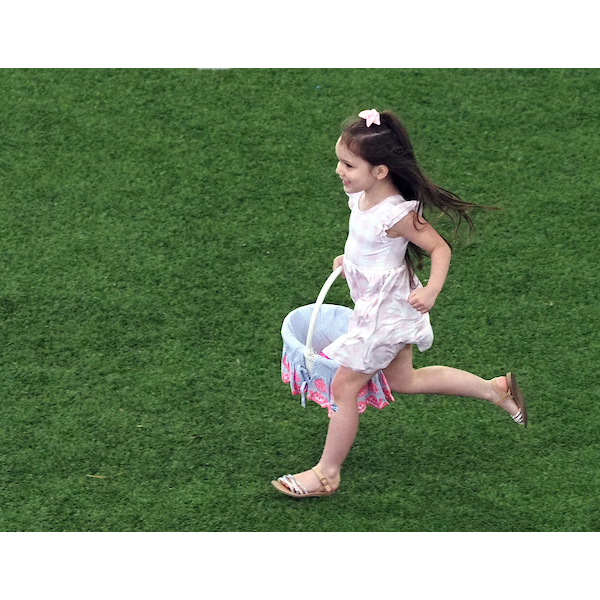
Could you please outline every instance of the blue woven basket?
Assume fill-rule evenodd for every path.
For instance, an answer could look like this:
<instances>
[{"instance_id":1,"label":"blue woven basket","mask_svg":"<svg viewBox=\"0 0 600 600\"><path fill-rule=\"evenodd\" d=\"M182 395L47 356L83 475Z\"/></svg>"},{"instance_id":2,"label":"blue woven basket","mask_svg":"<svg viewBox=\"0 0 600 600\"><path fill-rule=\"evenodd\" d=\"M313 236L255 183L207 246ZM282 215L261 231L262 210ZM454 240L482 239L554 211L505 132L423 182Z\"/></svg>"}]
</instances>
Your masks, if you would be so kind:
<instances>
[{"instance_id":1,"label":"blue woven basket","mask_svg":"<svg viewBox=\"0 0 600 600\"><path fill-rule=\"evenodd\" d=\"M343 269L339 266L327 279L315 303L295 309L284 320L282 327L283 349L281 367L282 381L290 384L292 395L301 395L303 407L307 398L326 408L329 414L338 411L331 394L331 383L336 372L340 365L336 361L320 355L323 349L347 331L352 309L337 305L323 304L326 294ZM363 412L367 404L383 409L393 398L383 374L380 370L363 389L358 397L359 411Z\"/></svg>"}]
</instances>

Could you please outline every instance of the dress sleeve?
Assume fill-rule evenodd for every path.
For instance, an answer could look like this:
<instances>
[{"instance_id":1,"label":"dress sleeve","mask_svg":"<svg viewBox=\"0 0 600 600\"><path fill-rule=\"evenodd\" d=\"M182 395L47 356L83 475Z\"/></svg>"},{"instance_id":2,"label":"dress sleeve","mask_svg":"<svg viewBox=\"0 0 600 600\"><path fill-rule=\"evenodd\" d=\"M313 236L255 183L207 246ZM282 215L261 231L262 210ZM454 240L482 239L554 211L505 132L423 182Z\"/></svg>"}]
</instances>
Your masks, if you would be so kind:
<instances>
[{"instance_id":1,"label":"dress sleeve","mask_svg":"<svg viewBox=\"0 0 600 600\"><path fill-rule=\"evenodd\" d=\"M362 192L357 192L359 193L352 193L348 194L348 203L350 210L354 210Z\"/></svg>"},{"instance_id":2,"label":"dress sleeve","mask_svg":"<svg viewBox=\"0 0 600 600\"><path fill-rule=\"evenodd\" d=\"M391 203L384 207L380 216L380 234L387 236L386 232L409 213L418 209L419 201L408 201L402 200L397 203Z\"/></svg>"}]
</instances>

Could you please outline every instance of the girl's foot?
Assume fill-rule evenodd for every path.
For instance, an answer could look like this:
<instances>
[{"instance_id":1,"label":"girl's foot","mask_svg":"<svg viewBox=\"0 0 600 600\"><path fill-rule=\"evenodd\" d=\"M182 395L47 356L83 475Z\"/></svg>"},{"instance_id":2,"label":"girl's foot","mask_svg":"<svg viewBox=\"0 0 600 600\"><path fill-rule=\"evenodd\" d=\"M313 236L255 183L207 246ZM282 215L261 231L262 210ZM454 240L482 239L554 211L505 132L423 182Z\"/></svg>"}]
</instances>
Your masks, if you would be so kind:
<instances>
[{"instance_id":1,"label":"girl's foot","mask_svg":"<svg viewBox=\"0 0 600 600\"><path fill-rule=\"evenodd\" d=\"M322 487L319 477L312 468L311 469L293 476L297 481L304 485L309 493L320 491ZM335 491L338 489L340 482L340 477L339 475L329 478L324 472L323 474L327 479L332 490Z\"/></svg>"},{"instance_id":2,"label":"girl's foot","mask_svg":"<svg viewBox=\"0 0 600 600\"><path fill-rule=\"evenodd\" d=\"M526 425L526 416L512 394L509 386L508 377L499 377L491 380L493 391L493 398L492 402L505 410L510 414L514 421L518 424Z\"/></svg>"},{"instance_id":3,"label":"girl's foot","mask_svg":"<svg viewBox=\"0 0 600 600\"><path fill-rule=\"evenodd\" d=\"M301 497L311 496L330 495L338 489L340 481L339 474L330 478L326 477L318 466L311 469L295 475L289 475L284 477L280 477L276 482L272 482L275 487L280 491L289 495Z\"/></svg>"}]
</instances>

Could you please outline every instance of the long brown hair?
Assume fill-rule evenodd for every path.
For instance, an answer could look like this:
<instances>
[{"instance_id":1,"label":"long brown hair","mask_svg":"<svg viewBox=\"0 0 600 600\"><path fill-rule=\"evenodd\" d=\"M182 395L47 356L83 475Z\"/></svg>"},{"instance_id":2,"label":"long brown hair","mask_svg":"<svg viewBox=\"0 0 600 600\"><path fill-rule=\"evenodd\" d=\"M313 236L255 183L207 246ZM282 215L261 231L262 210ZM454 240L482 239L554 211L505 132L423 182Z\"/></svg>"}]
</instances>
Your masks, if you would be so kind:
<instances>
[{"instance_id":1,"label":"long brown hair","mask_svg":"<svg viewBox=\"0 0 600 600\"><path fill-rule=\"evenodd\" d=\"M457 195L434 184L425 173L418 163L406 129L396 115L388 110L380 113L380 126L374 123L368 128L363 118L349 120L343 125L341 141L352 153L364 159L373 166L384 165L388 167L392 182L406 200L418 200L418 209L414 212L415 226L422 222L419 215L427 208L436 208L450 217L454 224L455 236L463 219L468 224L469 234L475 230L469 211L474 208L488 208L464 201ZM425 252L415 244L409 242L406 255L406 262L412 287L415 264L418 269L422 269Z\"/></svg>"}]
</instances>

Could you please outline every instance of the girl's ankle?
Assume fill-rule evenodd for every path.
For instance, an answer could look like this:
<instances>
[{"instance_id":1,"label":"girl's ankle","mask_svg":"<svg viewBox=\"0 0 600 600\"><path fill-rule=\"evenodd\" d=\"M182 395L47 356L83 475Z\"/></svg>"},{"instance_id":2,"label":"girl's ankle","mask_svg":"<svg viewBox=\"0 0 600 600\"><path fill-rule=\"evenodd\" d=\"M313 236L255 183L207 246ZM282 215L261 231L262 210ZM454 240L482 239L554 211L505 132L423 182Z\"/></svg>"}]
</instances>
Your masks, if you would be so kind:
<instances>
[{"instance_id":1,"label":"girl's ankle","mask_svg":"<svg viewBox=\"0 0 600 600\"><path fill-rule=\"evenodd\" d=\"M491 399L494 404L503 396L508 392L508 384L505 376L499 376L489 381L492 386L492 390ZM500 395L498 391L498 390L500 390Z\"/></svg>"},{"instance_id":2,"label":"girl's ankle","mask_svg":"<svg viewBox=\"0 0 600 600\"><path fill-rule=\"evenodd\" d=\"M333 468L329 468L319 463L315 466L329 482L334 489L338 487L340 479L340 469Z\"/></svg>"}]
</instances>

